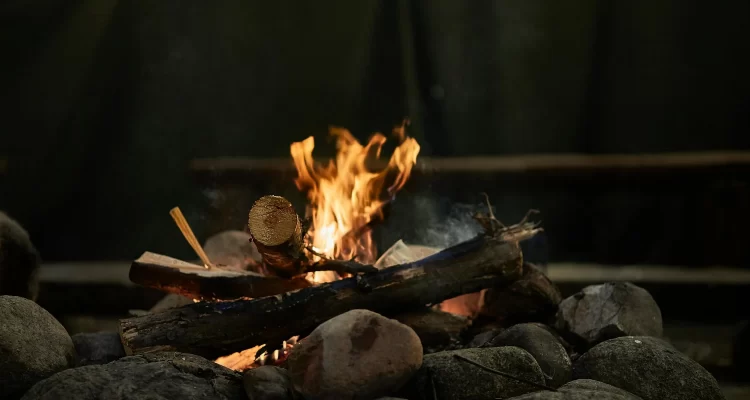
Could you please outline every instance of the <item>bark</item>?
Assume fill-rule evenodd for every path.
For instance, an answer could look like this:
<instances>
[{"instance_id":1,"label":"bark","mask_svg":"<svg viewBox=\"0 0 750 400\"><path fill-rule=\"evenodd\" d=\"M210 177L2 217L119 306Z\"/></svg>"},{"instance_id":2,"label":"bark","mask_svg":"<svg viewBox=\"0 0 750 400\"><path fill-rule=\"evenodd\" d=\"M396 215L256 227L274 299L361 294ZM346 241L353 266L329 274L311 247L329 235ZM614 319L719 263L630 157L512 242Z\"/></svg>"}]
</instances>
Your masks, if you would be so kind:
<instances>
[{"instance_id":1,"label":"bark","mask_svg":"<svg viewBox=\"0 0 750 400\"><path fill-rule=\"evenodd\" d=\"M283 277L291 277L301 274L307 260L303 252L302 229L299 218L290 202L281 196L264 196L255 202L249 214L248 223L248 229L267 269L276 274Z\"/></svg>"},{"instance_id":2,"label":"bark","mask_svg":"<svg viewBox=\"0 0 750 400\"><path fill-rule=\"evenodd\" d=\"M279 343L292 336L309 332L323 322L338 315L354 309L367 309L386 315L394 315L407 309L438 303L443 300L486 288L506 285L521 277L523 261L518 241L531 236L537 231L533 225L527 224L511 233L505 231L479 236L418 261L284 294L257 299L214 303L202 302L159 313L121 320L120 327L121 339L128 354L173 350L197 354L210 358L222 356L263 344Z\"/></svg>"}]
</instances>

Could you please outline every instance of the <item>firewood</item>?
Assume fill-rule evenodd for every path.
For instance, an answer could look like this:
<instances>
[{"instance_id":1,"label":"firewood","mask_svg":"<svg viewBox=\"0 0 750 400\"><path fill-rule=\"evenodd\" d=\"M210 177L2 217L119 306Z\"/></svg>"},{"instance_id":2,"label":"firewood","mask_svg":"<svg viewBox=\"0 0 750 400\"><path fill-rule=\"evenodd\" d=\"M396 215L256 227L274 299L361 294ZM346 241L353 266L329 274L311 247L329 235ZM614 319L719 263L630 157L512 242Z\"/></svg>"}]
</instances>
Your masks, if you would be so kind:
<instances>
[{"instance_id":1,"label":"firewood","mask_svg":"<svg viewBox=\"0 0 750 400\"><path fill-rule=\"evenodd\" d=\"M272 295L311 286L303 277L291 279L265 276L249 271L225 270L218 266L208 269L201 266L158 254L147 252L133 262L130 269L129 276L132 282L166 292L179 294L195 299L218 300L232 300L245 297L255 298Z\"/></svg>"},{"instance_id":2,"label":"firewood","mask_svg":"<svg viewBox=\"0 0 750 400\"><path fill-rule=\"evenodd\" d=\"M303 248L302 225L291 203L283 197L277 196L264 196L255 202L249 213L248 224L249 231L267 269L280 276L291 277L301 273L307 261Z\"/></svg>"},{"instance_id":3,"label":"firewood","mask_svg":"<svg viewBox=\"0 0 750 400\"><path fill-rule=\"evenodd\" d=\"M214 303L202 302L158 313L120 320L120 331L122 342L128 354L170 350L186 352L214 358L268 343L278 343L294 335L309 332L324 321L353 309L368 309L386 315L393 315L407 309L437 303L445 299L491 287L504 286L521 277L523 261L518 241L531 237L540 230L534 224L526 223L492 231L415 262L395 266L378 271L274 296L256 299Z\"/></svg>"}]
</instances>

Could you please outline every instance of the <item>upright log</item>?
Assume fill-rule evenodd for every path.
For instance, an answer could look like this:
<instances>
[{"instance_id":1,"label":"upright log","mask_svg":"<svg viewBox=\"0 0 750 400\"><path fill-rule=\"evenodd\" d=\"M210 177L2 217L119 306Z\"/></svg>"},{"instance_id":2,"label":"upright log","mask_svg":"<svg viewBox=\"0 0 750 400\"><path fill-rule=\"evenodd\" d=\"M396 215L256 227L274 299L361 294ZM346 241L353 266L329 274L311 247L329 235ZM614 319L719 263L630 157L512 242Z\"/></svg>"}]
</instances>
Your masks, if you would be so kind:
<instances>
[{"instance_id":1,"label":"upright log","mask_svg":"<svg viewBox=\"0 0 750 400\"><path fill-rule=\"evenodd\" d=\"M263 197L256 201L250 211L248 221L248 229L267 269L282 277L291 277L301 273L303 264L306 260L303 249L301 224L292 204L283 197L270 195Z\"/></svg>"},{"instance_id":2,"label":"upright log","mask_svg":"<svg viewBox=\"0 0 750 400\"><path fill-rule=\"evenodd\" d=\"M413 263L394 266L386 269L288 293L256 299L214 303L197 303L159 313L121 320L120 331L122 342L127 353L131 354L167 350L181 351L214 358L268 343L278 343L292 336L307 333L326 320L353 309L368 309L388 316L415 307L438 303L443 300L487 288L505 285L521 277L523 260L518 240L532 236L536 231L535 226L527 226L510 235L506 232L479 236Z\"/></svg>"}]
</instances>

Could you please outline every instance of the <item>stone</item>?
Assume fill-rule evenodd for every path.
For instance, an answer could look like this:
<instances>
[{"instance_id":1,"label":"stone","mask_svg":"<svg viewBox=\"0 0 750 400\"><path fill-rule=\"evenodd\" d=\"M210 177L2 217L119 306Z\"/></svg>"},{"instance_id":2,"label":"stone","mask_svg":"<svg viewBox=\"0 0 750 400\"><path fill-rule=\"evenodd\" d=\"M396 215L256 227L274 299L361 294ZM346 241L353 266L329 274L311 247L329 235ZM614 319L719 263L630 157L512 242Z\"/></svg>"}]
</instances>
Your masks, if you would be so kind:
<instances>
[{"instance_id":1,"label":"stone","mask_svg":"<svg viewBox=\"0 0 750 400\"><path fill-rule=\"evenodd\" d=\"M156 313L168 310L174 308L180 307L195 303L192 299L182 295L171 293L166 295L150 309L147 313Z\"/></svg>"},{"instance_id":2,"label":"stone","mask_svg":"<svg viewBox=\"0 0 750 400\"><path fill-rule=\"evenodd\" d=\"M567 352L562 344L548 329L537 323L525 323L512 326L491 339L482 347L516 346L528 351L536 360L544 373L547 385L556 388L570 381L572 374L572 364Z\"/></svg>"},{"instance_id":3,"label":"stone","mask_svg":"<svg viewBox=\"0 0 750 400\"><path fill-rule=\"evenodd\" d=\"M228 269L244 271L260 268L261 256L253 242L250 234L242 231L233 230L218 233L208 238L204 245L204 250L209 259L216 265L221 265Z\"/></svg>"},{"instance_id":4,"label":"stone","mask_svg":"<svg viewBox=\"0 0 750 400\"><path fill-rule=\"evenodd\" d=\"M558 288L554 285L540 268L530 263L524 263L523 270L523 276L518 280L504 287L487 289L479 312L482 316L495 318L504 322L506 326L526 322L538 322L547 323L553 321L562 298Z\"/></svg>"},{"instance_id":5,"label":"stone","mask_svg":"<svg viewBox=\"0 0 750 400\"><path fill-rule=\"evenodd\" d=\"M641 398L626 391L604 383L592 380L582 379L570 382L559 388L557 392L549 391L542 391L526 394L508 400L608 400L642 400Z\"/></svg>"},{"instance_id":6,"label":"stone","mask_svg":"<svg viewBox=\"0 0 750 400\"><path fill-rule=\"evenodd\" d=\"M437 398L443 400L457 400L461 399L486 400L511 397L539 390L538 387L490 372L456 357L461 356L492 369L511 374L517 377L542 386L546 382L542 370L531 354L518 347L506 346L508 347L477 348L447 351L425 355L422 367L412 380L408 383L403 392L397 394L406 398L433 399L433 390Z\"/></svg>"},{"instance_id":7,"label":"stone","mask_svg":"<svg viewBox=\"0 0 750 400\"><path fill-rule=\"evenodd\" d=\"M409 380L422 364L423 350L420 340L414 330L403 324L367 310L353 310L331 319L318 326L312 333L293 347L288 358L288 365L293 384L306 396L321 400L352 398L375 398L393 393Z\"/></svg>"},{"instance_id":8,"label":"stone","mask_svg":"<svg viewBox=\"0 0 750 400\"><path fill-rule=\"evenodd\" d=\"M571 344L588 347L608 339L624 336L648 336L661 337L663 332L661 312L655 301L646 290L627 282L614 282L598 285L588 286L581 291L561 302L557 317L556 327Z\"/></svg>"},{"instance_id":9,"label":"stone","mask_svg":"<svg viewBox=\"0 0 750 400\"><path fill-rule=\"evenodd\" d=\"M27 232L19 223L0 210L0 295L9 295L23 297L35 301L38 294L38 273L40 262L39 254L33 245Z\"/></svg>"},{"instance_id":10,"label":"stone","mask_svg":"<svg viewBox=\"0 0 750 400\"><path fill-rule=\"evenodd\" d=\"M167 399L195 400L202 399L247 400L243 387L241 374L237 373L196 355L172 352L151 353L128 357L103 365L90 365L62 371L36 384L24 395L23 400L54 400L58 399L95 400L101 399L114 400Z\"/></svg>"},{"instance_id":11,"label":"stone","mask_svg":"<svg viewBox=\"0 0 750 400\"><path fill-rule=\"evenodd\" d=\"M412 311L396 315L394 319L412 328L419 337L424 349L424 353L431 353L448 349L455 349L461 346L463 332L468 328L471 322L468 318L437 310L428 308L422 310Z\"/></svg>"},{"instance_id":12,"label":"stone","mask_svg":"<svg viewBox=\"0 0 750 400\"><path fill-rule=\"evenodd\" d=\"M586 391L597 392L603 394L607 393L612 395L616 395L629 400L641 400L640 397L617 387L598 381L590 379L576 379L566 384L559 388L561 391L573 393L577 392L580 393Z\"/></svg>"},{"instance_id":13,"label":"stone","mask_svg":"<svg viewBox=\"0 0 750 400\"><path fill-rule=\"evenodd\" d=\"M0 296L0 399L17 398L37 382L74 365L75 353L73 342L64 327L48 312L29 299L13 296Z\"/></svg>"},{"instance_id":14,"label":"stone","mask_svg":"<svg viewBox=\"0 0 750 400\"><path fill-rule=\"evenodd\" d=\"M468 348L485 347L493 347L488 345L490 341L504 331L504 328L498 328L494 329L487 330L476 335L471 339L466 347Z\"/></svg>"},{"instance_id":15,"label":"stone","mask_svg":"<svg viewBox=\"0 0 750 400\"><path fill-rule=\"evenodd\" d=\"M72 340L77 354L76 363L77 366L104 364L117 360L126 356L120 337L118 332L98 332L94 333L79 333L72 336Z\"/></svg>"},{"instance_id":16,"label":"stone","mask_svg":"<svg viewBox=\"0 0 750 400\"><path fill-rule=\"evenodd\" d=\"M291 379L287 370L274 366L263 366L247 370L243 375L243 382L245 390L249 400L295 400L299 398L294 389Z\"/></svg>"},{"instance_id":17,"label":"stone","mask_svg":"<svg viewBox=\"0 0 750 400\"><path fill-rule=\"evenodd\" d=\"M646 400L676 400L681 399L704 400L718 400L724 398L715 378L700 365L661 340L650 337L641 337L627 336L607 340L595 346L576 360L573 365L573 375L575 379L591 379L612 385L632 393Z\"/></svg>"}]
</instances>

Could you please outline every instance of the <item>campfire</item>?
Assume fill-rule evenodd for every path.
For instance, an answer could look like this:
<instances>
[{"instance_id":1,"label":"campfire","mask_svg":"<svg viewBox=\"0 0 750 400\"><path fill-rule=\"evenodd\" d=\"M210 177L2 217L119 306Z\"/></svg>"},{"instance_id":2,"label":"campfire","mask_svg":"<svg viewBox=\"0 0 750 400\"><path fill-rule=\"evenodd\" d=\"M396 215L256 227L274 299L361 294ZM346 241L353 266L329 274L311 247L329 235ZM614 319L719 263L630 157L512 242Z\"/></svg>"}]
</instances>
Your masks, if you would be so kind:
<instances>
[{"instance_id":1,"label":"campfire","mask_svg":"<svg viewBox=\"0 0 750 400\"><path fill-rule=\"evenodd\" d=\"M168 296L158 306L119 321L120 330L71 339L60 324L30 300L0 295L0 310L11 329L0 329L0 342L11 360L25 360L27 354L45 354L32 362L4 364L11 371L0 378L19 382L13 393L28 391L24 399L63 398L85 393L108 398L113 392L169 398L184 397L236 399L375 399L393 395L406 399L525 399L532 398L722 399L716 380L700 366L662 341L661 310L647 291L626 281L593 285L564 299L541 268L524 261L520 243L541 231L526 215L518 224L505 225L496 218L488 196L474 217L479 230L476 237L440 250L398 241L378 256L371 229L385 218L415 165L420 145L405 135L403 125L395 130L397 146L387 161L379 161L386 138L378 133L363 146L345 129L331 131L339 152L333 160L323 164L313 160L313 138L292 144L291 151L298 173L296 185L308 195L307 209L301 217L288 199L274 195L261 196L250 207L246 230L221 232L201 245L178 207L169 212L201 263L192 263L148 252L130 265L131 281L181 296ZM235 243L233 251L218 251L221 242ZM68 368L73 364L98 363L81 368ZM181 304L163 304L177 297Z\"/></svg>"},{"instance_id":2,"label":"campfire","mask_svg":"<svg viewBox=\"0 0 750 400\"><path fill-rule=\"evenodd\" d=\"M202 261L203 267L147 252L132 265L130 278L135 282L193 298L199 307L215 310L260 305L285 309L293 297L301 302L311 302L310 294L331 291L342 301L346 292L351 300L348 309L363 302L384 300L383 305L389 308L405 303L409 307L432 304L466 293L476 292L496 281L511 279L520 274L521 258L517 243L538 231L535 225L524 222L509 228L499 223L492 214L477 217L485 227L485 234L428 258L424 256L435 251L417 247L411 249L400 240L379 259L371 231L373 225L384 218L384 211L407 182L417 159L420 147L416 140L405 134L405 123L392 130L397 145L387 163L380 159L387 137L375 133L364 146L347 130L333 127L330 133L336 143L337 155L326 163L317 163L313 157L315 144L313 136L292 144L290 150L298 175L295 181L298 188L306 193L309 201L304 218L298 216L292 204L282 197L272 195L259 198L250 210L247 229L261 257L260 262L249 271L230 270L214 264L208 259L179 210L172 210L175 221ZM258 338L239 337L231 339L232 344L205 341L208 348L197 352L218 357L216 362L234 369L242 369L281 359L308 326L296 316L285 323L254 333ZM131 339L133 354L145 351L154 346L175 345L154 343L135 325L125 324L123 337ZM463 279L450 285L441 274L430 276L430 270L459 269ZM317 310L308 323L323 321L331 310ZM422 292L404 293L396 284L420 287ZM496 251L498 259L488 263L486 258ZM429 288L431 283L440 284L442 289ZM377 294L378 285L382 285L383 294ZM392 299L385 295L392 291Z\"/></svg>"},{"instance_id":3,"label":"campfire","mask_svg":"<svg viewBox=\"0 0 750 400\"><path fill-rule=\"evenodd\" d=\"M356 261L363 264L375 264L378 249L372 239L370 227L373 222L383 218L383 209L395 196L408 180L420 149L415 139L405 136L405 123L392 131L399 144L385 167L375 172L368 166L379 160L386 137L379 133L372 136L364 147L347 129L332 128L330 134L336 140L337 156L325 165L316 164L313 155L315 144L313 136L291 145L291 154L298 173L296 184L299 189L306 192L309 200L304 221L300 221L289 202L277 196L261 198L251 209L248 226L256 246L263 255L263 273L291 276L298 275L305 269L335 261ZM295 336L283 342L281 347L269 355L260 346L217 359L216 363L239 370L265 364L268 359L275 361L283 360L288 351L299 337ZM335 281L351 274L341 271L314 271L305 273L305 279L314 284Z\"/></svg>"}]
</instances>

